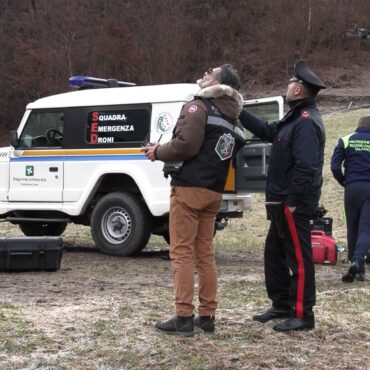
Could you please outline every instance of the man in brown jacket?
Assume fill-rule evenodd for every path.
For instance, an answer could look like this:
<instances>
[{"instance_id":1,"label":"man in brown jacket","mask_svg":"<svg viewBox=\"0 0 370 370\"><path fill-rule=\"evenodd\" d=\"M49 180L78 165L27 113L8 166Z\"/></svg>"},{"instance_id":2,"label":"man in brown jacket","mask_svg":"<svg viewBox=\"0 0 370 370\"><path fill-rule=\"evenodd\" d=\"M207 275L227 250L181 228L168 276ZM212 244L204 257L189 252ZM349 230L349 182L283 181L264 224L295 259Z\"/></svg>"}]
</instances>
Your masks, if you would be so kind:
<instances>
[{"instance_id":1,"label":"man in brown jacket","mask_svg":"<svg viewBox=\"0 0 370 370\"><path fill-rule=\"evenodd\" d=\"M158 160L165 162L164 171L171 175L170 218L170 254L176 298L176 316L167 321L156 323L155 328L166 333L193 336L194 324L207 332L213 332L217 301L216 297L217 287L217 274L213 244L214 224L222 199L222 195L228 172L230 161L244 142L243 130L237 126L237 119L242 107L242 97L237 91L241 85L237 73L231 65L226 64L219 67L209 69L198 82L201 88L194 100L184 105L174 130L172 140L165 144L153 143L144 148L145 154L151 161ZM199 281L199 316L193 320L194 266L197 270Z\"/></svg>"}]
</instances>

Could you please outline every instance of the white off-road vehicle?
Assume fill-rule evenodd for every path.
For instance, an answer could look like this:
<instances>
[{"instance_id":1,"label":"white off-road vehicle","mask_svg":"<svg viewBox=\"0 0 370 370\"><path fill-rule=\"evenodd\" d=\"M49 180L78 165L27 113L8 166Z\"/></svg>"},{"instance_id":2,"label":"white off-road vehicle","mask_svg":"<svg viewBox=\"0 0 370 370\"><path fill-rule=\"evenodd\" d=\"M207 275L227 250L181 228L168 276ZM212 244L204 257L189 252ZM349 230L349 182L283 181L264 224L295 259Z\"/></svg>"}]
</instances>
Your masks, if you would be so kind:
<instances>
[{"instance_id":1,"label":"white off-road vehicle","mask_svg":"<svg viewBox=\"0 0 370 370\"><path fill-rule=\"evenodd\" d=\"M12 132L10 147L0 148L0 218L18 225L26 236L61 235L69 222L84 225L90 225L93 239L100 250L108 254L129 255L137 253L145 247L151 234L163 235L168 242L168 222L170 181L162 175L163 162L150 162L140 150L145 141L168 141L183 104L192 99L199 89L196 84L179 84L143 86L85 77L70 78L71 83L80 87L79 91L73 91L40 99L27 105L25 113L17 131ZM250 192L263 190L269 154L269 146L250 137L245 147L240 150L235 162L231 167L215 229L222 229L230 217L242 217L244 210L250 206L251 200ZM283 101L281 97L244 102L256 113L269 119L278 119L283 114Z\"/></svg>"}]
</instances>

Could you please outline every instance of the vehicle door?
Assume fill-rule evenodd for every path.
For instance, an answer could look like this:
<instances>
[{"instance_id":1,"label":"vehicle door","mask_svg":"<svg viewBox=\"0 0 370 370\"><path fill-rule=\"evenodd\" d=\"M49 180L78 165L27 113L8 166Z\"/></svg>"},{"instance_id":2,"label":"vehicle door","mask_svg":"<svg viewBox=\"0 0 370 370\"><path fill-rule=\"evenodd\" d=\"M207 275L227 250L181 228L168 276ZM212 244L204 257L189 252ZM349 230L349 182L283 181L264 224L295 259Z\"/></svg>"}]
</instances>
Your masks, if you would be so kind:
<instances>
[{"instance_id":1,"label":"vehicle door","mask_svg":"<svg viewBox=\"0 0 370 370\"><path fill-rule=\"evenodd\" d=\"M266 187L267 174L268 170L270 153L272 144L267 142L262 141L246 129L247 143L238 153L235 162L235 186L237 191L258 192L264 192ZM267 98L252 100L248 100L244 102L244 107L250 112L262 119L268 122L277 121L283 117L284 102L282 96Z\"/></svg>"},{"instance_id":2,"label":"vehicle door","mask_svg":"<svg viewBox=\"0 0 370 370\"><path fill-rule=\"evenodd\" d=\"M64 113L60 110L34 110L29 114L24 126L21 126L17 142L11 150L10 156L9 175L9 189L8 193L9 201L14 202L62 202L63 180L63 164L64 152L62 148L64 120Z\"/></svg>"},{"instance_id":3,"label":"vehicle door","mask_svg":"<svg viewBox=\"0 0 370 370\"><path fill-rule=\"evenodd\" d=\"M137 173L136 169L143 167L138 163L143 163L151 171L150 161L143 160L147 159L140 150L140 146L147 137L150 129L151 109L151 104L130 104L125 105L113 105L77 107L65 109L65 138L64 145L65 151L64 184L63 194L64 206L69 202L84 201L85 197L92 193L93 189L106 174L128 174ZM109 187L114 187L112 182ZM119 182L117 176L115 181Z\"/></svg>"}]
</instances>

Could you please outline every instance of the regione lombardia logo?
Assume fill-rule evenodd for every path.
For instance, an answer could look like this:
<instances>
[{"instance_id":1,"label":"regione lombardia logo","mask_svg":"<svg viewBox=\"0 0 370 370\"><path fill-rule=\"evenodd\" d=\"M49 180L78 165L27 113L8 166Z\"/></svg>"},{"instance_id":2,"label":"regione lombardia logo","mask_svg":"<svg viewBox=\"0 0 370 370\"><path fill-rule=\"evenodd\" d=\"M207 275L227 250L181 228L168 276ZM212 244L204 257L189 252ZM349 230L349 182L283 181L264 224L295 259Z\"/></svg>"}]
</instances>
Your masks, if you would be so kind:
<instances>
[{"instance_id":1,"label":"regione lombardia logo","mask_svg":"<svg viewBox=\"0 0 370 370\"><path fill-rule=\"evenodd\" d=\"M27 167L26 165L25 171L25 175L28 176L33 176L34 174L34 166L28 165Z\"/></svg>"}]
</instances>

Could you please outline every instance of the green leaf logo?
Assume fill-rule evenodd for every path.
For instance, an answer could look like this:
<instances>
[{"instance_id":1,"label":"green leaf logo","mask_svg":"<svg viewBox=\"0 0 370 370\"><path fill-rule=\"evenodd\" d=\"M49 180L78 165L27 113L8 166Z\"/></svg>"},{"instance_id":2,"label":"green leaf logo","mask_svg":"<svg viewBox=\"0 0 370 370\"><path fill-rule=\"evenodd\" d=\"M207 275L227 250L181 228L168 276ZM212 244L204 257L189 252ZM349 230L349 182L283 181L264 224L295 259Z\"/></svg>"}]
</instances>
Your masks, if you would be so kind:
<instances>
[{"instance_id":1,"label":"green leaf logo","mask_svg":"<svg viewBox=\"0 0 370 370\"><path fill-rule=\"evenodd\" d=\"M157 131L163 134L164 134L169 131L172 125L172 118L170 114L168 113L161 113L157 118Z\"/></svg>"},{"instance_id":2,"label":"green leaf logo","mask_svg":"<svg viewBox=\"0 0 370 370\"><path fill-rule=\"evenodd\" d=\"M27 167L26 165L25 171L25 175L28 176L33 176L34 174L34 166L32 166L28 165Z\"/></svg>"}]
</instances>

